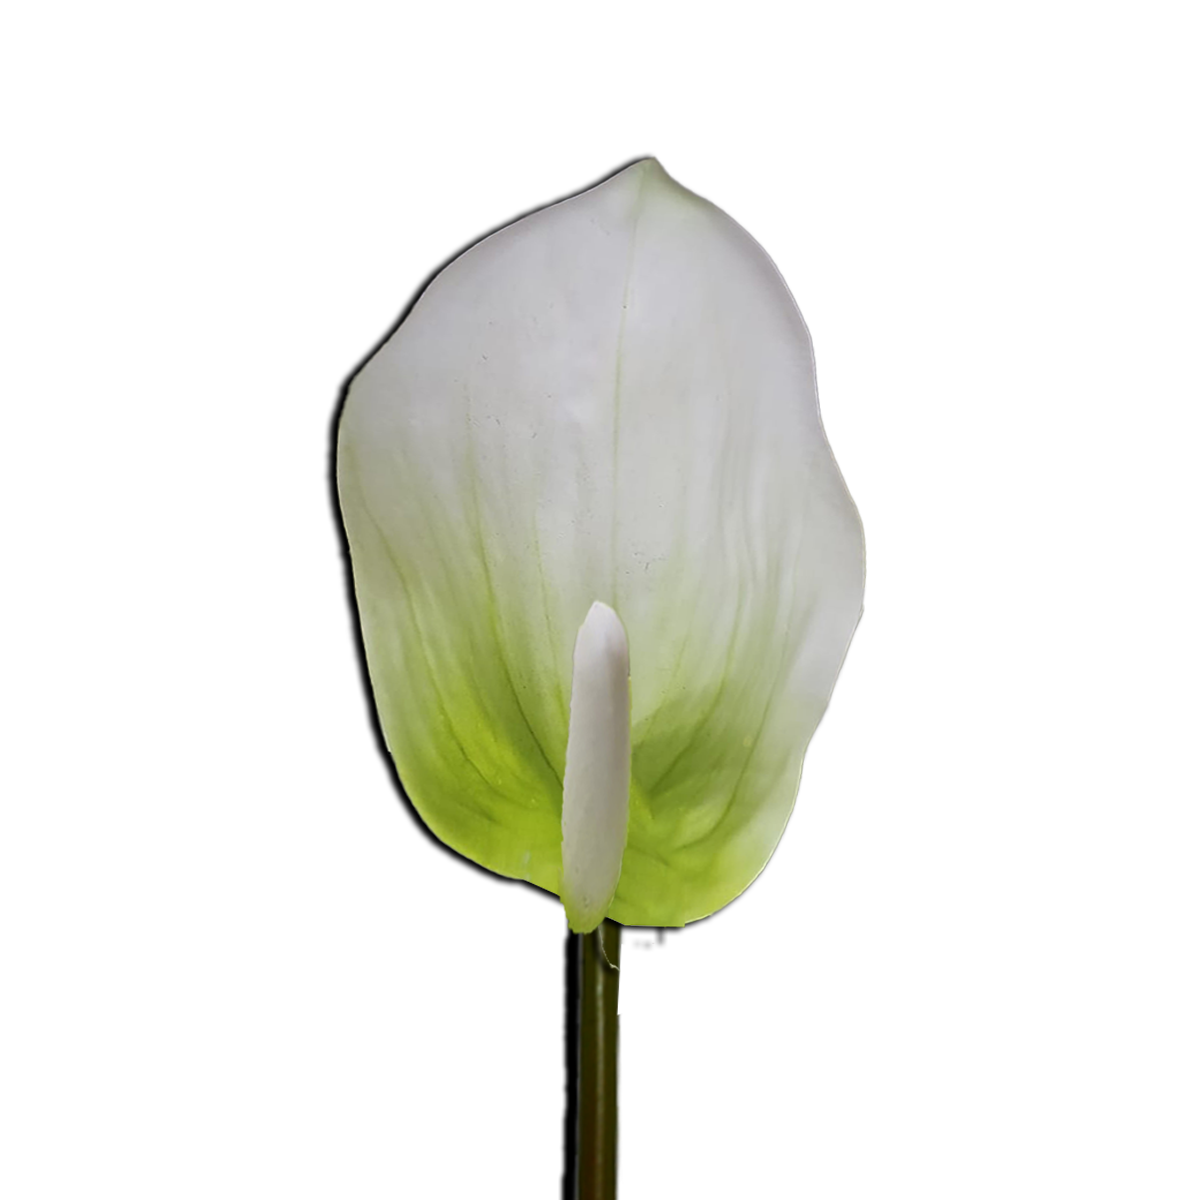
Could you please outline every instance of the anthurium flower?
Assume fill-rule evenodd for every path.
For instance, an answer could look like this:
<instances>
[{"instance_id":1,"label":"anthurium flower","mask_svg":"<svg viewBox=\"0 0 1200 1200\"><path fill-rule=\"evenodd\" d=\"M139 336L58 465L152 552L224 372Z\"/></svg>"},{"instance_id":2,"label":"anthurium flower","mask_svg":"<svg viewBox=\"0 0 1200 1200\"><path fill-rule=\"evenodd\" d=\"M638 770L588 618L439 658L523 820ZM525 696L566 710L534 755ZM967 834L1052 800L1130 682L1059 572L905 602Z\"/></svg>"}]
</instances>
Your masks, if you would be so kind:
<instances>
[{"instance_id":1,"label":"anthurium flower","mask_svg":"<svg viewBox=\"0 0 1200 1200\"><path fill-rule=\"evenodd\" d=\"M386 740L414 806L439 839L480 865L561 895L573 929L593 929L605 915L625 925L677 926L719 910L748 886L772 854L794 805L804 753L827 703L861 610L864 577L862 527L821 428L810 338L788 290L763 250L727 215L674 182L654 160L643 160L588 191L522 219L468 249L433 280L398 329L352 381L338 431L338 482L372 686Z\"/></svg>"}]
</instances>

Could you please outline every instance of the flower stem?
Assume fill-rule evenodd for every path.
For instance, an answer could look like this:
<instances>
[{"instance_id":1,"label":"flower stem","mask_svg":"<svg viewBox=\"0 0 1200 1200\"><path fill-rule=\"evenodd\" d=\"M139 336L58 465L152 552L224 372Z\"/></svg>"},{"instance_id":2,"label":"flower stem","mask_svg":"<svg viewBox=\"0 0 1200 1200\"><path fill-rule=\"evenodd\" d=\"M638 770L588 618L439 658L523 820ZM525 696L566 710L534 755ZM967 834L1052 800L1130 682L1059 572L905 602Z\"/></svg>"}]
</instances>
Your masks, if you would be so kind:
<instances>
[{"instance_id":1,"label":"flower stem","mask_svg":"<svg viewBox=\"0 0 1200 1200\"><path fill-rule=\"evenodd\" d=\"M568 1098L564 1192L565 1200L615 1200L617 1192L617 1121L618 997L621 926L606 920L592 934L567 936L567 1020Z\"/></svg>"}]
</instances>

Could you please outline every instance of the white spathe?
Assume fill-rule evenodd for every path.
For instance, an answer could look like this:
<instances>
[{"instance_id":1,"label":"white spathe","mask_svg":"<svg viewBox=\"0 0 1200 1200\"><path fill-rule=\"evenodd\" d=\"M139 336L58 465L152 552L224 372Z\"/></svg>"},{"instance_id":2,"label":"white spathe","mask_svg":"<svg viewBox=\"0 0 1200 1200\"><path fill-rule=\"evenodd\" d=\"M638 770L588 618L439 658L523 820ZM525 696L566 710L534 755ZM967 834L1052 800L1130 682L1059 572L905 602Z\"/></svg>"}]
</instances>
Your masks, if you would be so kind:
<instances>
[{"instance_id":1,"label":"white spathe","mask_svg":"<svg viewBox=\"0 0 1200 1200\"><path fill-rule=\"evenodd\" d=\"M338 482L375 701L401 780L427 824L448 845L493 870L558 893L564 888L563 810L575 638L596 600L619 616L629 647L632 756L624 856L608 917L628 925L678 925L706 916L739 895L768 861L792 810L806 747L824 711L863 605L862 527L821 427L811 344L802 317L769 257L735 221L645 159L594 188L520 220L469 248L433 280L402 324L353 380L339 427Z\"/></svg>"}]
</instances>

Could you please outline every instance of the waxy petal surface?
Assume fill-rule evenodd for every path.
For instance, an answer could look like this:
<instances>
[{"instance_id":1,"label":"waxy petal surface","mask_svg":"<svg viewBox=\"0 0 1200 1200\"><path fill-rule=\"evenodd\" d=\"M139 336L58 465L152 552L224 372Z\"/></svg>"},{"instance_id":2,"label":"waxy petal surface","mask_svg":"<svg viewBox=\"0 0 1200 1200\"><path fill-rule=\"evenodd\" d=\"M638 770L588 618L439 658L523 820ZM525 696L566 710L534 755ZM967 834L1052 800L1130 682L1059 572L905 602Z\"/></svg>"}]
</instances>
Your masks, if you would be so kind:
<instances>
[{"instance_id":1,"label":"waxy petal surface","mask_svg":"<svg viewBox=\"0 0 1200 1200\"><path fill-rule=\"evenodd\" d=\"M714 912L746 888L771 855L794 804L804 752L826 706L862 607L863 531L820 424L811 344L800 314L769 258L736 223L646 159L591 190L511 224L465 252L434 278L408 317L352 382L339 429L338 482L372 684L387 742L414 805L438 838L487 868L562 893L563 788L575 637L596 600L617 613L629 639L632 763L626 846L609 917L627 924L678 925Z\"/></svg>"}]
</instances>

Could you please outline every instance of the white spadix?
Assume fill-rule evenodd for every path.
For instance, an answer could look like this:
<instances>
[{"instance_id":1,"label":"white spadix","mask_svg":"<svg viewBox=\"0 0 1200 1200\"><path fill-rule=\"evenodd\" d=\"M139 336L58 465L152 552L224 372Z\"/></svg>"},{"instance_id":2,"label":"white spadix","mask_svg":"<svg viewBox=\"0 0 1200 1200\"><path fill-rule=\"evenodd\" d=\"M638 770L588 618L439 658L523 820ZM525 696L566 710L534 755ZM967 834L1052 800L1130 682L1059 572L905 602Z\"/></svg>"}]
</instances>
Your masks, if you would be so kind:
<instances>
[{"instance_id":1,"label":"white spadix","mask_svg":"<svg viewBox=\"0 0 1200 1200\"><path fill-rule=\"evenodd\" d=\"M631 765L629 651L625 629L615 611L598 601L592 605L580 629L575 644L563 792L562 829L562 899L571 929L580 934L596 929L607 912L617 888L627 836Z\"/></svg>"}]
</instances>

